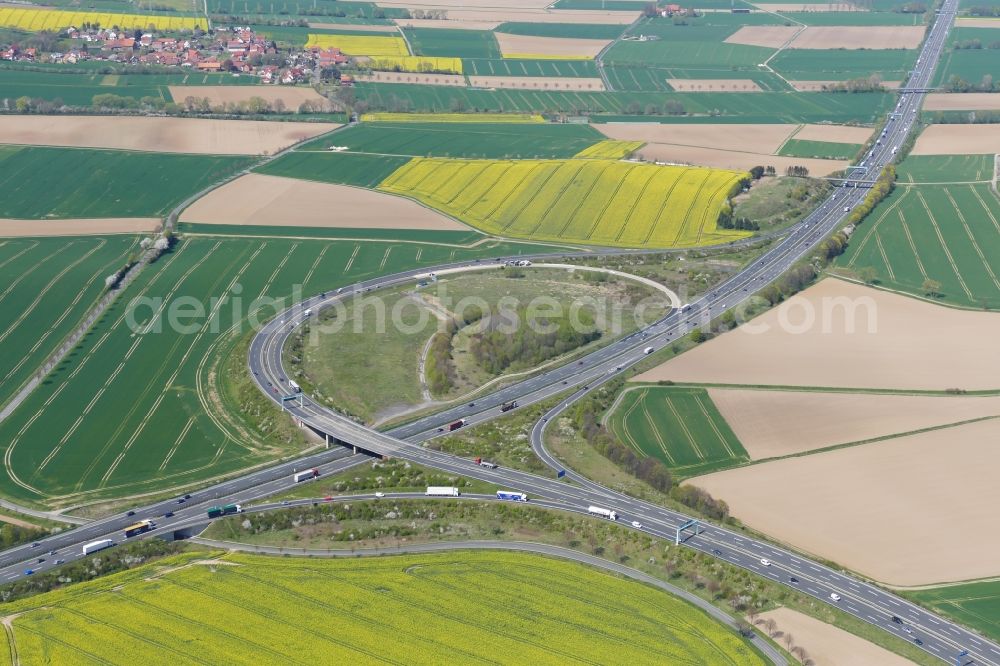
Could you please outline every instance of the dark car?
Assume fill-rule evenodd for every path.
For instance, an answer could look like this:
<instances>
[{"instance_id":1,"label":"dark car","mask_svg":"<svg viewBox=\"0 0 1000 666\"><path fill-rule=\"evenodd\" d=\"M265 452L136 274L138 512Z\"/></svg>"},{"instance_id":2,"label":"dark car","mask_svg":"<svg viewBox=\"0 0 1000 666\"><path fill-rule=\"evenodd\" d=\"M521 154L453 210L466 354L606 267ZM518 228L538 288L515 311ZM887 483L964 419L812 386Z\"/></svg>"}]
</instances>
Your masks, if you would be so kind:
<instances>
[{"instance_id":1,"label":"dark car","mask_svg":"<svg viewBox=\"0 0 1000 666\"><path fill-rule=\"evenodd\" d=\"M476 402L472 402L468 403L469 408L470 407L475 407Z\"/></svg>"},{"instance_id":2,"label":"dark car","mask_svg":"<svg viewBox=\"0 0 1000 666\"><path fill-rule=\"evenodd\" d=\"M184 497L186 499L190 499L191 497L191 495L189 494L185 494Z\"/></svg>"},{"instance_id":3,"label":"dark car","mask_svg":"<svg viewBox=\"0 0 1000 666\"><path fill-rule=\"evenodd\" d=\"M135 515L135 511L133 510L129 510L126 515L130 517Z\"/></svg>"},{"instance_id":4,"label":"dark car","mask_svg":"<svg viewBox=\"0 0 1000 666\"><path fill-rule=\"evenodd\" d=\"M720 556L722 555L722 551L718 549L713 549L712 554L716 556Z\"/></svg>"},{"instance_id":5,"label":"dark car","mask_svg":"<svg viewBox=\"0 0 1000 666\"><path fill-rule=\"evenodd\" d=\"M915 644L919 645L923 645L923 643L922 639L918 638L915 638L914 640Z\"/></svg>"},{"instance_id":6,"label":"dark car","mask_svg":"<svg viewBox=\"0 0 1000 666\"><path fill-rule=\"evenodd\" d=\"M35 573L33 569L27 569L24 571L24 575L27 576L33 575Z\"/></svg>"},{"instance_id":7,"label":"dark car","mask_svg":"<svg viewBox=\"0 0 1000 666\"><path fill-rule=\"evenodd\" d=\"M796 578L798 577L791 576L789 580L790 583L797 584L799 581L800 580Z\"/></svg>"},{"instance_id":8,"label":"dark car","mask_svg":"<svg viewBox=\"0 0 1000 666\"><path fill-rule=\"evenodd\" d=\"M38 542L34 542L31 544L31 548L35 548L40 546L40 543Z\"/></svg>"},{"instance_id":9,"label":"dark car","mask_svg":"<svg viewBox=\"0 0 1000 666\"><path fill-rule=\"evenodd\" d=\"M174 516L174 513L171 511L169 511L165 513L163 517L165 518L169 518Z\"/></svg>"},{"instance_id":10,"label":"dark car","mask_svg":"<svg viewBox=\"0 0 1000 666\"><path fill-rule=\"evenodd\" d=\"M892 622L898 624L903 624L903 622L901 618L897 616L893 615L891 619Z\"/></svg>"},{"instance_id":11,"label":"dark car","mask_svg":"<svg viewBox=\"0 0 1000 666\"><path fill-rule=\"evenodd\" d=\"M41 557L37 559L37 563L39 563L40 564L45 562L46 561L44 557Z\"/></svg>"},{"instance_id":12,"label":"dark car","mask_svg":"<svg viewBox=\"0 0 1000 666\"><path fill-rule=\"evenodd\" d=\"M182 504L186 502L185 498L180 498L176 500L177 505L178 504Z\"/></svg>"}]
</instances>

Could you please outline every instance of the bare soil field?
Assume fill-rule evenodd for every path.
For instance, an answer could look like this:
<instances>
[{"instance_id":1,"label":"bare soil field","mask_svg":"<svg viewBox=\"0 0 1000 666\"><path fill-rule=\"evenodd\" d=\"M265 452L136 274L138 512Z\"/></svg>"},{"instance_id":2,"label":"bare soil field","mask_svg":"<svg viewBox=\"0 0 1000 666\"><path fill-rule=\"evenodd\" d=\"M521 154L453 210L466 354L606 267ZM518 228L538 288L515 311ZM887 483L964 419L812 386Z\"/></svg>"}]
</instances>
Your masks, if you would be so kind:
<instances>
[{"instance_id":1,"label":"bare soil field","mask_svg":"<svg viewBox=\"0 0 1000 666\"><path fill-rule=\"evenodd\" d=\"M208 98L213 105L227 103L238 103L247 101L253 97L260 97L273 104L276 100L281 100L289 111L296 111L303 102L319 103L328 109L332 108L331 102L311 88L287 86L168 86L173 102L182 103L189 96L200 98Z\"/></svg>"},{"instance_id":2,"label":"bare soil field","mask_svg":"<svg viewBox=\"0 0 1000 666\"><path fill-rule=\"evenodd\" d=\"M975 154L993 154L1000 153L1000 128L994 125L982 124L973 124L969 125L931 125L924 130L918 138L911 153L915 155Z\"/></svg>"},{"instance_id":3,"label":"bare soil field","mask_svg":"<svg viewBox=\"0 0 1000 666\"><path fill-rule=\"evenodd\" d=\"M356 74L355 78L360 81L386 82L431 85L466 86L465 76L450 74L432 74L397 72L373 72L369 74Z\"/></svg>"},{"instance_id":4,"label":"bare soil field","mask_svg":"<svg viewBox=\"0 0 1000 666\"><path fill-rule=\"evenodd\" d=\"M815 80L801 81L789 80L788 82L796 91L803 92L821 92L825 86L841 83L843 81L833 80ZM900 81L882 81L882 86L889 90L897 89L901 83Z\"/></svg>"},{"instance_id":5,"label":"bare soil field","mask_svg":"<svg viewBox=\"0 0 1000 666\"><path fill-rule=\"evenodd\" d=\"M667 83L676 91L699 92L763 92L756 82L751 79L666 79Z\"/></svg>"},{"instance_id":6,"label":"bare soil field","mask_svg":"<svg viewBox=\"0 0 1000 666\"><path fill-rule=\"evenodd\" d=\"M608 123L592 125L610 139L722 149L720 150L769 154L775 152L800 126L793 124L672 124L647 123Z\"/></svg>"},{"instance_id":7,"label":"bare soil field","mask_svg":"<svg viewBox=\"0 0 1000 666\"><path fill-rule=\"evenodd\" d=\"M914 49L918 47L924 35L925 30L924 26L809 26L798 35L788 47L796 49L873 49Z\"/></svg>"},{"instance_id":8,"label":"bare soil field","mask_svg":"<svg viewBox=\"0 0 1000 666\"><path fill-rule=\"evenodd\" d=\"M496 32L495 34L501 53L506 57L512 54L526 54L546 56L577 57L584 57L593 58L604 48L611 43L611 40L579 39L517 35Z\"/></svg>"},{"instance_id":9,"label":"bare soil field","mask_svg":"<svg viewBox=\"0 0 1000 666\"><path fill-rule=\"evenodd\" d=\"M791 609L782 607L759 614L759 622L766 622L769 618L776 622L776 632L782 632L774 637L780 644L784 636L790 634L794 639L795 644L804 647L815 666L869 666L874 663L883 666L910 666L912 662L896 654L837 627Z\"/></svg>"},{"instance_id":10,"label":"bare soil field","mask_svg":"<svg viewBox=\"0 0 1000 666\"><path fill-rule=\"evenodd\" d=\"M181 214L181 221L218 224L280 226L442 230L468 230L465 226L447 217L404 198L359 188L258 174L247 174L217 189L196 202Z\"/></svg>"},{"instance_id":11,"label":"bare soil field","mask_svg":"<svg viewBox=\"0 0 1000 666\"><path fill-rule=\"evenodd\" d=\"M636 11L569 10L525 9L508 9L492 7L470 7L457 9L449 5L415 5L411 3L400 3L400 6L412 9L433 9L447 11L447 20L426 21L418 25L411 19L396 19L397 25L408 25L412 23L417 27L429 27L456 28L458 22L473 23L492 23L496 25L507 22L562 23L629 25L641 14Z\"/></svg>"},{"instance_id":12,"label":"bare soil field","mask_svg":"<svg viewBox=\"0 0 1000 666\"><path fill-rule=\"evenodd\" d=\"M925 97L924 110L931 111L960 110L1000 110L1000 93L930 93Z\"/></svg>"},{"instance_id":13,"label":"bare soil field","mask_svg":"<svg viewBox=\"0 0 1000 666\"><path fill-rule=\"evenodd\" d=\"M874 131L874 128L854 126L818 124L806 124L794 135L795 139L838 143L861 144L867 141Z\"/></svg>"},{"instance_id":14,"label":"bare soil field","mask_svg":"<svg viewBox=\"0 0 1000 666\"><path fill-rule=\"evenodd\" d=\"M689 482L728 502L732 514L754 529L891 585L912 586L1000 576L1000 530L988 528L996 523L995 508L1000 500L995 471L1000 463L1000 420L995 419L870 444L753 465L699 477ZM950 538L927 538L938 527L960 537L960 545Z\"/></svg>"},{"instance_id":15,"label":"bare soil field","mask_svg":"<svg viewBox=\"0 0 1000 666\"><path fill-rule=\"evenodd\" d=\"M849 12L868 11L855 5L848 3L825 4L821 3L751 3L765 11L778 12Z\"/></svg>"},{"instance_id":16,"label":"bare soil field","mask_svg":"<svg viewBox=\"0 0 1000 666\"><path fill-rule=\"evenodd\" d=\"M411 19L393 19L395 24L399 27L441 29L452 29L473 30L490 31L501 25L502 21L470 20L459 20Z\"/></svg>"},{"instance_id":17,"label":"bare soil field","mask_svg":"<svg viewBox=\"0 0 1000 666\"><path fill-rule=\"evenodd\" d=\"M1000 415L1000 396L945 396L836 393L709 388L709 395L753 460L784 456L832 446L953 424L972 419Z\"/></svg>"},{"instance_id":18,"label":"bare soil field","mask_svg":"<svg viewBox=\"0 0 1000 666\"><path fill-rule=\"evenodd\" d=\"M647 161L675 164L687 164L710 167L741 170L748 170L754 166L774 166L779 173L783 173L790 166L805 166L813 176L824 176L847 167L847 161L789 157L758 153L656 143L648 143L634 153L639 157Z\"/></svg>"},{"instance_id":19,"label":"bare soil field","mask_svg":"<svg viewBox=\"0 0 1000 666\"><path fill-rule=\"evenodd\" d=\"M477 87L492 88L546 90L599 91L604 90L603 81L599 78L569 77L513 77L491 76L470 76L469 79L472 85Z\"/></svg>"},{"instance_id":20,"label":"bare soil field","mask_svg":"<svg viewBox=\"0 0 1000 666\"><path fill-rule=\"evenodd\" d=\"M399 32L397 27L392 25L345 24L315 22L310 22L309 27L318 29L339 30L349 30L353 32L361 31L362 32L374 32L397 33Z\"/></svg>"},{"instance_id":21,"label":"bare soil field","mask_svg":"<svg viewBox=\"0 0 1000 666\"><path fill-rule=\"evenodd\" d=\"M747 385L944 390L950 388L983 390L1000 388L1000 356L988 352L1000 337L1000 316L994 313L958 310L867 287L828 278L741 326L634 378L638 381L656 382L660 380Z\"/></svg>"},{"instance_id":22,"label":"bare soil field","mask_svg":"<svg viewBox=\"0 0 1000 666\"><path fill-rule=\"evenodd\" d=\"M340 126L332 123L310 123L138 117L86 116L5 116L0 119L0 143L103 148L178 153L250 155L275 152L295 143L335 129Z\"/></svg>"},{"instance_id":23,"label":"bare soil field","mask_svg":"<svg viewBox=\"0 0 1000 666\"><path fill-rule=\"evenodd\" d=\"M394 7L426 10L431 9L498 9L502 10L511 9L542 9L551 4L551 0L435 0L431 2L426 2L399 0L381 0L375 4L381 7Z\"/></svg>"},{"instance_id":24,"label":"bare soil field","mask_svg":"<svg viewBox=\"0 0 1000 666\"><path fill-rule=\"evenodd\" d=\"M65 236L151 232L160 226L162 220L158 218L95 218L91 219L30 220L0 219L0 237Z\"/></svg>"},{"instance_id":25,"label":"bare soil field","mask_svg":"<svg viewBox=\"0 0 1000 666\"><path fill-rule=\"evenodd\" d=\"M990 18L964 17L957 17L955 20L956 27L994 28L1000 28L1000 19Z\"/></svg>"},{"instance_id":26,"label":"bare soil field","mask_svg":"<svg viewBox=\"0 0 1000 666\"><path fill-rule=\"evenodd\" d=\"M724 40L726 43L773 48L779 48L795 36L801 28L794 26L744 26Z\"/></svg>"}]
</instances>

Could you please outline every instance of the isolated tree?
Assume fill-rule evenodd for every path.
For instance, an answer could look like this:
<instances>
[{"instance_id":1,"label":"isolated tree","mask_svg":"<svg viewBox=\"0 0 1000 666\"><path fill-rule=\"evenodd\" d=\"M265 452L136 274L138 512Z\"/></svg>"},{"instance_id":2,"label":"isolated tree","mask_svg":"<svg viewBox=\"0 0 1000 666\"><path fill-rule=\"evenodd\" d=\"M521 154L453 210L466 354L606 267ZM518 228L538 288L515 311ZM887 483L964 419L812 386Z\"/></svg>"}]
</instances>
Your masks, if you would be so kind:
<instances>
[{"instance_id":1,"label":"isolated tree","mask_svg":"<svg viewBox=\"0 0 1000 666\"><path fill-rule=\"evenodd\" d=\"M789 632L784 633L784 641L786 648L790 651L794 643L794 639L792 634Z\"/></svg>"},{"instance_id":2,"label":"isolated tree","mask_svg":"<svg viewBox=\"0 0 1000 666\"><path fill-rule=\"evenodd\" d=\"M878 278L878 272L873 266L866 266L858 269L857 274L859 279L868 284L872 284L876 282Z\"/></svg>"},{"instance_id":3,"label":"isolated tree","mask_svg":"<svg viewBox=\"0 0 1000 666\"><path fill-rule=\"evenodd\" d=\"M699 344L705 341L706 337L704 332L700 328L696 328L691 332L689 336L690 340L696 344Z\"/></svg>"},{"instance_id":4,"label":"isolated tree","mask_svg":"<svg viewBox=\"0 0 1000 666\"><path fill-rule=\"evenodd\" d=\"M941 292L942 286L940 282L927 277L922 284L922 289L925 295L931 297L937 297L942 295Z\"/></svg>"},{"instance_id":5,"label":"isolated tree","mask_svg":"<svg viewBox=\"0 0 1000 666\"><path fill-rule=\"evenodd\" d=\"M768 618L765 622L765 628L769 636L773 637L777 626L776 621L772 618Z\"/></svg>"}]
</instances>

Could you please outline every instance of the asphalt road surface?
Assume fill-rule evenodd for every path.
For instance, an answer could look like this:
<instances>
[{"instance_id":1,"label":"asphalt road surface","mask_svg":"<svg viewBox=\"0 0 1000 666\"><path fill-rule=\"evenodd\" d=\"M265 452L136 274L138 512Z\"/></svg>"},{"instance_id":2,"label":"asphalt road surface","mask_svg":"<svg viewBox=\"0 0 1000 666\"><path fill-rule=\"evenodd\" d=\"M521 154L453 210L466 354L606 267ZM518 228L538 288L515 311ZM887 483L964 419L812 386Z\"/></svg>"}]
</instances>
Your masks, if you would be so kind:
<instances>
[{"instance_id":1,"label":"asphalt road surface","mask_svg":"<svg viewBox=\"0 0 1000 666\"><path fill-rule=\"evenodd\" d=\"M307 299L270 321L252 341L248 364L260 389L303 424L338 441L375 454L401 458L455 474L495 483L499 487L528 493L535 504L584 513L591 504L617 511L622 524L668 540L675 537L677 528L691 517L611 491L567 469L563 480L506 469L488 469L473 462L418 446L420 442L439 435L449 424L464 418L467 426L498 417L500 404L516 399L520 408L569 391L569 395L536 425L531 442L547 465L559 467L543 448L541 434L547 422L574 401L643 359L647 347L658 349L749 299L754 293L777 278L830 233L843 226L852 209L868 194L866 186L892 159L909 134L950 28L958 0L946 0L911 74L871 153L865 156L856 175L754 263L707 294L643 330L608 345L575 363L545 372L461 406L419 420L386 434L372 431L301 395L285 400L289 390L280 352L289 335L303 322L307 308L314 314L339 299L431 277L433 270L484 265L479 261L459 262L434 269L415 270L371 280ZM969 652L960 662L1000 665L1000 646L876 586L760 540L713 525L704 525L698 533L684 532L683 544L792 587L911 642L945 661L954 662L961 651ZM180 504L180 498L137 509L134 517L119 514L43 540L38 546L24 546L0 552L0 584L53 565L55 561L79 558L81 544L104 537L122 541L121 529L142 517L157 520L157 533L203 525L207 507L227 503L245 503L289 488L294 471L317 466L324 473L335 473L366 460L336 446L303 459L281 463L199 491ZM546 254L530 258L545 259L569 256ZM281 505L261 505L261 511Z\"/></svg>"}]
</instances>

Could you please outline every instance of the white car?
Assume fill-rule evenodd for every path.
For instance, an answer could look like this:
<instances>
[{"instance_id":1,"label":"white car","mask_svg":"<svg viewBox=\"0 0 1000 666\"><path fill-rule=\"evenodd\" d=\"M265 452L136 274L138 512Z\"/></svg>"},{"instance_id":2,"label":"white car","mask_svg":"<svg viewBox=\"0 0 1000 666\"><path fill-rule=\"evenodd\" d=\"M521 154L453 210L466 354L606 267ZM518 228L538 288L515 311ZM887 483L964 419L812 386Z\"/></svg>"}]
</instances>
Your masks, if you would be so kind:
<instances>
[{"instance_id":1,"label":"white car","mask_svg":"<svg viewBox=\"0 0 1000 666\"><path fill-rule=\"evenodd\" d=\"M846 206L843 208L843 212L847 212L851 209L847 206Z\"/></svg>"},{"instance_id":2,"label":"white car","mask_svg":"<svg viewBox=\"0 0 1000 666\"><path fill-rule=\"evenodd\" d=\"M632 526L637 529L641 529L642 528L642 524L638 521L633 520L631 523Z\"/></svg>"},{"instance_id":3,"label":"white car","mask_svg":"<svg viewBox=\"0 0 1000 666\"><path fill-rule=\"evenodd\" d=\"M771 562L767 559L763 557L760 561L760 562L763 566L767 567L771 566Z\"/></svg>"},{"instance_id":4,"label":"white car","mask_svg":"<svg viewBox=\"0 0 1000 666\"><path fill-rule=\"evenodd\" d=\"M841 596L839 594L835 593L831 593L830 595L830 599L835 602L839 602L841 600Z\"/></svg>"},{"instance_id":5,"label":"white car","mask_svg":"<svg viewBox=\"0 0 1000 666\"><path fill-rule=\"evenodd\" d=\"M383 498L385 497L385 493L380 491L376 492L375 493L375 497L378 498Z\"/></svg>"}]
</instances>

